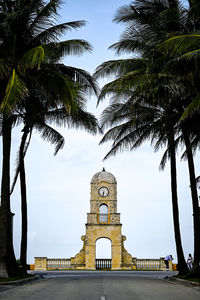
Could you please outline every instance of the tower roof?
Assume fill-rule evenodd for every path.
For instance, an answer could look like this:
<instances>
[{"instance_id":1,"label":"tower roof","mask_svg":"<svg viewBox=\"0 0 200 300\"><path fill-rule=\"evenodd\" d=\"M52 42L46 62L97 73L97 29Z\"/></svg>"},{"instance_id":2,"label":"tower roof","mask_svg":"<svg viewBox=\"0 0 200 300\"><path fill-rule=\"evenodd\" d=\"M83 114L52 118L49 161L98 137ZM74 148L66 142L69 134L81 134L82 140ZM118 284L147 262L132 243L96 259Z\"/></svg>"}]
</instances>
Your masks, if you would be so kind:
<instances>
[{"instance_id":1,"label":"tower roof","mask_svg":"<svg viewBox=\"0 0 200 300\"><path fill-rule=\"evenodd\" d=\"M103 170L102 171L95 174L94 175L91 180L92 185L94 183L99 183L104 181L109 183L116 184L117 182L115 176L109 172L107 172L103 167Z\"/></svg>"}]
</instances>

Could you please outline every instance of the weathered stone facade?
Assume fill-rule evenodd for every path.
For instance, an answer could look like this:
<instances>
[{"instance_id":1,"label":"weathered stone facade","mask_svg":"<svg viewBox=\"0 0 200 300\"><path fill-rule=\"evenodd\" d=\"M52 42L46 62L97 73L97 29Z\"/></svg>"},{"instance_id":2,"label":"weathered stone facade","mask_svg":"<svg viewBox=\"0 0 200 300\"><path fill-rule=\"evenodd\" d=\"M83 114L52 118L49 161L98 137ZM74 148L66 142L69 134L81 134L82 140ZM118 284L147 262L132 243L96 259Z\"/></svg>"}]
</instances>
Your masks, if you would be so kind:
<instances>
[{"instance_id":1,"label":"weathered stone facade","mask_svg":"<svg viewBox=\"0 0 200 300\"><path fill-rule=\"evenodd\" d=\"M86 232L85 236L82 236L83 243L83 247L79 253L73 258L71 258L71 266L76 269L82 269L95 270L96 241L101 238L107 238L111 241L112 247L112 270L127 269L133 269L132 256L128 253L124 247L124 242L127 238L121 234L122 225L120 222L120 215L117 211L117 182L115 178L111 173L107 172L103 168L103 171L95 174L92 178L91 183L90 211L87 215ZM101 214L101 208L107 211Z\"/></svg>"},{"instance_id":2,"label":"weathered stone facade","mask_svg":"<svg viewBox=\"0 0 200 300\"><path fill-rule=\"evenodd\" d=\"M35 266L37 270L46 270L47 262L47 257L35 257Z\"/></svg>"}]
</instances>

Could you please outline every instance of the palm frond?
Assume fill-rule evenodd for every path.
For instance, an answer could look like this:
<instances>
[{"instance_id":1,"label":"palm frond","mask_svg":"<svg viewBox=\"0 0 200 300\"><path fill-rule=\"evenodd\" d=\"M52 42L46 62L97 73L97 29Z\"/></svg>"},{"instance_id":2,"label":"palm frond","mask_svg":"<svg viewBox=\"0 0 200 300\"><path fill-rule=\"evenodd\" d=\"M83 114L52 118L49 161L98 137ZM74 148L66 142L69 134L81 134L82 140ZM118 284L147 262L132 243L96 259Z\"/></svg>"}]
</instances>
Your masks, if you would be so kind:
<instances>
[{"instance_id":1,"label":"palm frond","mask_svg":"<svg viewBox=\"0 0 200 300\"><path fill-rule=\"evenodd\" d=\"M91 94L95 93L96 95L99 93L99 89L97 81L86 71L82 69L74 67L68 66L66 66L62 64L56 64L52 65L52 68L60 72L65 76L69 78L75 82L76 83L77 83L81 90L84 91L90 95Z\"/></svg>"},{"instance_id":2,"label":"palm frond","mask_svg":"<svg viewBox=\"0 0 200 300\"><path fill-rule=\"evenodd\" d=\"M33 45L35 44L55 42L58 41L59 37L67 31L74 29L77 29L85 25L85 21L81 20L82 21L77 21L64 23L53 26L46 29L45 28L41 28L41 32L32 40Z\"/></svg>"},{"instance_id":3,"label":"palm frond","mask_svg":"<svg viewBox=\"0 0 200 300\"><path fill-rule=\"evenodd\" d=\"M50 43L43 46L46 54L47 52L47 57L50 57L50 59L55 60L59 60L62 56L67 55L76 55L80 56L81 55L85 52L87 51L90 52L92 51L92 47L87 41L83 40L69 40L65 41L56 43Z\"/></svg>"},{"instance_id":4,"label":"palm frond","mask_svg":"<svg viewBox=\"0 0 200 300\"><path fill-rule=\"evenodd\" d=\"M61 104L65 106L65 107L70 114L71 110L76 110L77 106L77 96L78 91L75 83L70 79L60 73L53 70L50 71L52 72L46 74L46 78L42 77L40 82L41 86L43 86L47 94L51 95L51 97L54 95L56 101L60 102Z\"/></svg>"},{"instance_id":5,"label":"palm frond","mask_svg":"<svg viewBox=\"0 0 200 300\"><path fill-rule=\"evenodd\" d=\"M15 106L15 104L19 101L23 100L27 97L28 97L29 92L26 86L26 85L19 77L16 73L15 69L13 69L12 76L11 76L6 88L5 95L2 102L0 106L0 112L4 112L4 113L8 114L12 111Z\"/></svg>"},{"instance_id":6,"label":"palm frond","mask_svg":"<svg viewBox=\"0 0 200 300\"><path fill-rule=\"evenodd\" d=\"M120 73L120 77L121 76L127 73L136 69L140 69L144 67L145 65L145 60L140 58L130 58L126 59L123 59L107 61L103 63L99 66L96 69L94 75L95 78L101 78L108 77L113 75L118 76Z\"/></svg>"},{"instance_id":7,"label":"palm frond","mask_svg":"<svg viewBox=\"0 0 200 300\"><path fill-rule=\"evenodd\" d=\"M189 115L195 112L195 111L200 109L200 93L196 95L196 96L191 102L185 110L180 119L180 121L184 120Z\"/></svg>"},{"instance_id":8,"label":"palm frond","mask_svg":"<svg viewBox=\"0 0 200 300\"><path fill-rule=\"evenodd\" d=\"M104 136L100 142L100 144L101 144L109 140L114 140L113 145L112 143L111 149L106 155L103 160L105 160L112 156L115 156L117 153L130 150L132 146L133 142L133 140L127 135L123 138L117 143L115 143L115 137L121 132L122 126L120 125L110 129Z\"/></svg>"},{"instance_id":9,"label":"palm frond","mask_svg":"<svg viewBox=\"0 0 200 300\"><path fill-rule=\"evenodd\" d=\"M17 158L16 160L17 164L14 177L13 180L10 191L10 196L13 192L19 175L20 169L19 156L19 152L18 150ZM27 151L30 144L31 139L32 135L32 128L29 133L29 137L27 143L26 142L23 155L23 159L25 156Z\"/></svg>"},{"instance_id":10,"label":"palm frond","mask_svg":"<svg viewBox=\"0 0 200 300\"><path fill-rule=\"evenodd\" d=\"M167 148L164 153L160 162L159 168L160 170L164 170L166 163L169 158L169 148Z\"/></svg>"},{"instance_id":11,"label":"palm frond","mask_svg":"<svg viewBox=\"0 0 200 300\"><path fill-rule=\"evenodd\" d=\"M200 55L200 49L195 50L191 51L190 51L186 53L181 56L180 55L180 60L182 58L190 60L196 58L198 58Z\"/></svg>"},{"instance_id":12,"label":"palm frond","mask_svg":"<svg viewBox=\"0 0 200 300\"><path fill-rule=\"evenodd\" d=\"M39 69L41 64L44 60L45 56L45 52L43 47L42 46L38 46L38 47L33 48L24 54L20 60L19 59L18 68L21 71L25 71L26 69L30 69L35 68Z\"/></svg>"},{"instance_id":13,"label":"palm frond","mask_svg":"<svg viewBox=\"0 0 200 300\"><path fill-rule=\"evenodd\" d=\"M7 78L9 76L11 69L11 67L9 63L4 59L0 59L0 78L1 80Z\"/></svg>"},{"instance_id":14,"label":"palm frond","mask_svg":"<svg viewBox=\"0 0 200 300\"><path fill-rule=\"evenodd\" d=\"M44 140L49 142L55 145L55 150L54 155L56 155L58 151L64 147L64 137L57 131L53 128L44 123L38 122L39 123L35 123L34 128L39 132L41 136Z\"/></svg>"},{"instance_id":15,"label":"palm frond","mask_svg":"<svg viewBox=\"0 0 200 300\"><path fill-rule=\"evenodd\" d=\"M32 21L29 28L30 31L37 31L41 24L46 24L47 20L56 18L58 14L58 8L61 6L59 5L63 2L60 0L53 0L49 1L45 6L45 3L41 1L35 0L37 1L32 1L27 6L27 10L30 11L30 8L33 12ZM31 8L30 6L31 4Z\"/></svg>"},{"instance_id":16,"label":"palm frond","mask_svg":"<svg viewBox=\"0 0 200 300\"><path fill-rule=\"evenodd\" d=\"M56 109L50 111L45 114L45 121L47 121L51 123L54 123L59 126L67 126L68 128L81 129L85 130L90 133L92 134L96 134L99 129L98 122L94 115L91 114L82 109L83 108L78 107L76 111L69 114L66 110L65 108Z\"/></svg>"},{"instance_id":17,"label":"palm frond","mask_svg":"<svg viewBox=\"0 0 200 300\"><path fill-rule=\"evenodd\" d=\"M124 114L123 112L124 108L124 104L120 103L114 103L105 108L104 110L100 116L100 125L103 130L108 127L111 127L118 124L122 117L122 119L124 118ZM120 119L119 118L120 115Z\"/></svg>"},{"instance_id":18,"label":"palm frond","mask_svg":"<svg viewBox=\"0 0 200 300\"><path fill-rule=\"evenodd\" d=\"M131 5L125 5L121 6L121 7L117 9L116 13L113 19L113 22L118 23L122 23L122 22L124 23L133 22L134 17L134 13L137 13L133 6Z\"/></svg>"},{"instance_id":19,"label":"palm frond","mask_svg":"<svg viewBox=\"0 0 200 300\"><path fill-rule=\"evenodd\" d=\"M185 53L189 48L189 51L192 47L194 49L200 48L200 34L196 33L194 34L189 34L176 36L172 37L164 42L160 45L161 50L164 50L168 52L171 52L171 54L187 54Z\"/></svg>"},{"instance_id":20,"label":"palm frond","mask_svg":"<svg viewBox=\"0 0 200 300\"><path fill-rule=\"evenodd\" d=\"M138 55L139 52L147 46L146 43L144 43L143 39L142 41L131 38L125 40L125 39L113 44L108 48L114 50L117 55L128 54L133 54ZM134 52L135 50L135 54Z\"/></svg>"}]
</instances>

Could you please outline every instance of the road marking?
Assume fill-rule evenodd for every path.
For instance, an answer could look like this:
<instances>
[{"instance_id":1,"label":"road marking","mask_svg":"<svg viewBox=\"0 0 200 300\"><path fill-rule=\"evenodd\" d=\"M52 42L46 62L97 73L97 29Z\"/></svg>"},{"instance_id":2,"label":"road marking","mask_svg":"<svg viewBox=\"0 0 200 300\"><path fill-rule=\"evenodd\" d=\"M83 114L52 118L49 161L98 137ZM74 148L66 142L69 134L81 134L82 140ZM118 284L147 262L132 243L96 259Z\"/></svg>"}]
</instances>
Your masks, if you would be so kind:
<instances>
[{"instance_id":1,"label":"road marking","mask_svg":"<svg viewBox=\"0 0 200 300\"><path fill-rule=\"evenodd\" d=\"M106 300L106 297L105 296L101 296L101 300Z\"/></svg>"}]
</instances>

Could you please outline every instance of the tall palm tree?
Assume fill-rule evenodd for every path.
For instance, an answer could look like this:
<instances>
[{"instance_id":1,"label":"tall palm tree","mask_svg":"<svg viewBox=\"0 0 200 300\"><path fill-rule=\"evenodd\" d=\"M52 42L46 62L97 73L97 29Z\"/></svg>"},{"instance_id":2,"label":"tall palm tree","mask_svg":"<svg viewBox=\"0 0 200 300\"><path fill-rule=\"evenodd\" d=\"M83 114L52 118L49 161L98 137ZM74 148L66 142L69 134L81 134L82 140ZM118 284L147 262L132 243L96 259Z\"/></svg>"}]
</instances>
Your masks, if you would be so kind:
<instances>
[{"instance_id":1,"label":"tall palm tree","mask_svg":"<svg viewBox=\"0 0 200 300\"><path fill-rule=\"evenodd\" d=\"M135 63L134 59L107 62L98 67L95 75L99 77L104 76L114 75L118 78L104 86L100 95L100 99L108 95L112 95L112 103L110 107L103 112L103 123L113 126L105 135L102 141L103 142L109 139L114 140L113 147L106 157L128 147L130 149L139 145L147 138L151 137L155 144L156 148L167 143L168 154L171 162L171 182L175 237L177 249L177 254L180 274L186 274L188 270L186 265L182 248L181 241L178 213L175 155L176 144L175 141L175 136L180 130L179 126L177 127L178 131L174 130L180 118L179 110L177 111L180 100L182 101L183 94L180 88L184 88L183 82L171 75L165 72L164 67L169 58L158 49L157 45L165 40L167 36L172 35L174 31L184 31L186 26L185 10L178 1L160 1L136 0L129 5L121 7L118 11L114 19L117 22L125 22L126 28L119 42L111 46L119 54L124 52L133 53L137 50L137 55L141 56L137 61L141 64L134 68ZM162 124L165 124L164 128L155 127L155 120L161 120L162 113L164 119ZM145 104L147 110L139 109L136 114L136 104L138 101ZM115 101L124 102L120 105L127 107L127 111L120 110ZM156 115L152 114L152 119L148 118L156 107ZM143 122L138 129L138 121ZM132 100L127 102L127 97ZM130 109L132 103L134 109Z\"/></svg>"},{"instance_id":2,"label":"tall palm tree","mask_svg":"<svg viewBox=\"0 0 200 300\"><path fill-rule=\"evenodd\" d=\"M52 123L58 124L59 126L63 125L68 125L69 127L82 128L88 131L93 134L97 132L97 121L95 117L84 110L83 106L80 102L75 112L68 113L64 107L56 108L52 108L56 103L51 107L50 104L51 101L46 101L38 99L31 94L31 102L25 102L25 107L24 105L20 116L23 120L24 124L20 147L17 170L16 169L15 183L19 173L20 177L21 195L22 217L22 228L21 243L20 262L25 273L26 269L27 237L27 208L26 185L26 180L24 159L27 148L27 142L28 136L34 129L39 132L44 140L48 140L57 147L55 149L55 154L63 147L64 143L64 139L55 129L48 125Z\"/></svg>"},{"instance_id":3,"label":"tall palm tree","mask_svg":"<svg viewBox=\"0 0 200 300\"><path fill-rule=\"evenodd\" d=\"M171 55L171 60L166 68L167 72L173 72L175 76L180 76L184 77L185 83L189 92L187 104L184 108L181 118L182 123L183 140L186 147L185 156L187 157L190 181L191 195L192 199L193 213L194 237L194 259L193 268L190 272L190 276L195 276L199 274L200 254L200 230L199 207L196 185L195 178L195 168L193 158L193 153L192 149L198 145L199 145L199 138L200 134L199 127L199 117L200 95L199 82L200 78L198 68L200 61L200 38L199 33L200 27L199 18L200 6L199 1L191 0L189 3L187 14L188 20L188 32L180 34L178 33L173 36L159 46L161 50Z\"/></svg>"},{"instance_id":4,"label":"tall palm tree","mask_svg":"<svg viewBox=\"0 0 200 300\"><path fill-rule=\"evenodd\" d=\"M28 147L27 143L27 139L30 133L31 136L33 128L31 125L30 119L29 122L29 126L25 124L22 131L23 132L22 136L19 150L19 154L17 170L15 177L15 183L17 179L17 175L19 172L20 181L21 203L21 215L22 220L21 237L20 260L20 264L22 268L23 273L26 273L27 265L27 232L28 228L27 211L27 197L26 176L24 158ZM52 143L56 144L56 152L62 147L64 143L64 139L56 130L45 124L43 120L39 121L38 119L38 124L35 123L34 125L40 128L40 131L43 131L43 137L50 140ZM33 119L37 120L37 116L35 113ZM30 142L30 137L29 138L29 144ZM40 113L41 115L41 110Z\"/></svg>"},{"instance_id":5,"label":"tall palm tree","mask_svg":"<svg viewBox=\"0 0 200 300\"><path fill-rule=\"evenodd\" d=\"M156 150L162 146L167 145L167 150L161 162L161 166L163 169L167 157L169 157L171 174L171 186L172 202L175 238L176 244L179 269L179 274L186 274L188 271L184 257L181 240L181 237L179 221L178 198L177 194L176 163L176 149L177 147L175 139L175 131L174 127L177 122L178 117L171 108L170 109L170 104L166 105L161 96L160 103L156 105L150 102L150 93L145 99L145 92L150 91L148 86L146 91L144 89L142 95L138 95L130 96L130 99L122 103L116 103L117 100L106 109L102 114L102 124L104 128L111 127L105 134L100 143L103 143L109 140L113 140L112 148L106 156L106 158L126 149L130 149L131 150L141 145L143 141L150 139ZM123 88L125 84L121 77ZM160 82L157 82L156 88L158 88ZM125 95L129 95L126 88ZM159 96L160 91L158 93Z\"/></svg>"},{"instance_id":6,"label":"tall palm tree","mask_svg":"<svg viewBox=\"0 0 200 300\"><path fill-rule=\"evenodd\" d=\"M37 79L36 81L32 80L33 76L28 74L29 98L32 101L23 101L17 108L18 112L20 109L20 116L23 120L24 126L19 155L19 163L16 175L19 172L20 177L22 206L22 235L20 260L23 270L26 270L27 235L27 210L25 172L24 161L25 152L27 151L26 142L29 132L35 129L41 133L43 139L47 140L56 145L55 155L64 144L64 139L58 132L48 125L53 122L55 125L64 126L66 125L70 127L81 128L93 134L97 133L97 122L96 118L85 110L85 105L88 95L97 92L97 86L91 75L84 70L72 67L69 67L59 63L59 61L63 54L59 49L54 49L54 45L50 45L50 51L47 53L48 57L48 65L45 61L41 65L40 70L34 71L34 75ZM62 95L56 86L54 87L56 81L58 85L61 77L74 85L74 94L76 97L76 103L75 107L70 107L70 103L62 102ZM58 82L57 77L60 77ZM69 106L65 107L67 103ZM17 175L15 179L16 182Z\"/></svg>"},{"instance_id":7,"label":"tall palm tree","mask_svg":"<svg viewBox=\"0 0 200 300\"><path fill-rule=\"evenodd\" d=\"M199 73L196 67L200 62L200 36L199 32L200 28L200 4L198 0L188 0L188 7L186 11L187 23L187 31L183 32L178 32L174 34L161 44L160 47L165 52L171 53L172 57L172 62L170 65L170 69L174 64L174 70L178 71L177 67L177 63L181 64L185 64L188 60L187 67L185 70L185 76L190 76L192 85L193 80L193 90L195 90L191 98L189 103L182 116L181 119L183 119L194 112L199 110L200 102L200 91L198 82L199 82ZM196 77L196 80L193 79ZM193 76L191 76L192 72Z\"/></svg>"},{"instance_id":8,"label":"tall palm tree","mask_svg":"<svg viewBox=\"0 0 200 300\"><path fill-rule=\"evenodd\" d=\"M34 72L39 71L42 63L46 66L47 73L45 73L45 67L41 68L44 76L40 83L38 80L38 85L47 90L49 89L58 101L64 105L65 109L69 112L77 109L78 93L81 86L85 92L91 89L95 90L96 86L92 81L90 76L82 70L77 69L71 70L71 74L70 78L62 74L59 70L62 66L56 66L52 69L47 69L50 62L52 65L53 56L55 60L65 54L81 54L92 49L89 43L83 40L69 40L61 42L58 41L58 36L68 30L77 29L86 23L83 21L78 21L65 23L57 25L54 21L58 14L58 9L61 3L61 0L51 0L47 3L42 0L17 0L15 1L7 0L0 3L0 76L1 86L0 91L1 97L0 110L2 118L3 160L2 185L1 202L0 225L0 276L13 276L19 273L17 266L12 244L10 202L10 157L11 131L14 120L12 114L15 110L17 104L25 100L29 102L30 86L30 81L40 79L34 76ZM51 80L51 87L45 77Z\"/></svg>"}]
</instances>

